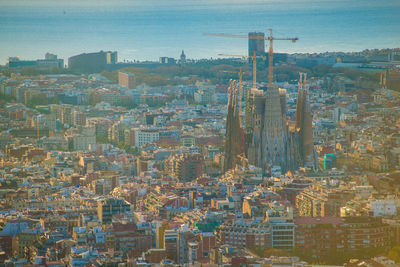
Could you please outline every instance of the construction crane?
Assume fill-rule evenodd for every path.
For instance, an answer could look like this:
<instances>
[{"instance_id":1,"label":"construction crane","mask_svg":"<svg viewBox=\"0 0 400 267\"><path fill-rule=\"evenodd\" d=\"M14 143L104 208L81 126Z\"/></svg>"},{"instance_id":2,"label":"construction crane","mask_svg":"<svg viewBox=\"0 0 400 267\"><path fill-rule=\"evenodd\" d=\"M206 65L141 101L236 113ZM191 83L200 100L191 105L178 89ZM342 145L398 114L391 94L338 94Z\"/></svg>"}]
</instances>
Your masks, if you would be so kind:
<instances>
[{"instance_id":1,"label":"construction crane","mask_svg":"<svg viewBox=\"0 0 400 267\"><path fill-rule=\"evenodd\" d=\"M36 117L36 122L37 126L36 124L37 128L37 139L40 139L40 127L39 120L39 116Z\"/></svg>"},{"instance_id":2,"label":"construction crane","mask_svg":"<svg viewBox=\"0 0 400 267\"><path fill-rule=\"evenodd\" d=\"M388 70L385 69L385 70L380 73L380 84L381 88L387 89L386 88L387 78L387 74Z\"/></svg>"},{"instance_id":3,"label":"construction crane","mask_svg":"<svg viewBox=\"0 0 400 267\"><path fill-rule=\"evenodd\" d=\"M253 60L253 87L255 90L256 86L256 70L257 72L256 65L256 59L259 58L265 59L265 56L256 56L255 51L254 52L253 56L238 55L222 54L218 54L218 56L231 57L248 58L252 58ZM241 85L241 80L240 78L240 87Z\"/></svg>"},{"instance_id":4,"label":"construction crane","mask_svg":"<svg viewBox=\"0 0 400 267\"><path fill-rule=\"evenodd\" d=\"M267 37L260 36L256 36L236 35L232 34L216 33L218 34L206 33L202 35L211 36L223 37L232 38L236 38L257 39L266 40L270 42L269 49L269 57L268 78L268 84L272 84L273 82L273 41L290 41L295 42L299 39L297 37L291 38L277 38L273 37L272 33L272 29L270 27L269 32L269 36Z\"/></svg>"}]
</instances>

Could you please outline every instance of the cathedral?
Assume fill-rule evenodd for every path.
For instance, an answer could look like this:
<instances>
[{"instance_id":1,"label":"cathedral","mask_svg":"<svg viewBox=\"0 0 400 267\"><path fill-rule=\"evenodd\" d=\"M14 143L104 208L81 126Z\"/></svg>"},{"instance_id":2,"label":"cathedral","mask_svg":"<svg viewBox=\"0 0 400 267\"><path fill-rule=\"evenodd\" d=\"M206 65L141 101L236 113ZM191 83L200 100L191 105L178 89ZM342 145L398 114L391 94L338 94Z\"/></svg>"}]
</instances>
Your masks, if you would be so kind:
<instances>
[{"instance_id":1,"label":"cathedral","mask_svg":"<svg viewBox=\"0 0 400 267\"><path fill-rule=\"evenodd\" d=\"M225 151L224 168L224 172L225 172L233 168L238 164L239 156L244 154L244 143L245 145L244 136L244 132L241 127L240 114L240 107L238 106L242 103L239 100L239 90L242 89L236 81L231 80L228 89L228 96L227 115L226 128Z\"/></svg>"},{"instance_id":2,"label":"cathedral","mask_svg":"<svg viewBox=\"0 0 400 267\"><path fill-rule=\"evenodd\" d=\"M246 118L247 140L247 156L249 163L261 168L266 172L272 167L279 166L283 172L297 168L298 149L297 146L296 134L289 129L286 117L286 91L273 84L269 84L267 87L259 89L252 88L248 93L247 98L248 98L246 110L249 114Z\"/></svg>"},{"instance_id":3,"label":"cathedral","mask_svg":"<svg viewBox=\"0 0 400 267\"><path fill-rule=\"evenodd\" d=\"M231 82L229 88L229 94L225 150L225 162L224 167L225 171L230 169L236 166L237 156L244 153L248 160L249 164L259 167L266 173L270 173L271 168L279 167L284 174L284 172L296 169L301 166L311 167L315 166L315 160L312 131L312 120L305 73L300 75L296 113L296 123L295 127L290 127L289 121L286 117L286 90L280 88L272 82L265 87L258 88L254 87L249 89L246 97L245 118L245 128L242 129L240 123L240 117L237 113L238 109L237 86L235 82Z\"/></svg>"},{"instance_id":4,"label":"cathedral","mask_svg":"<svg viewBox=\"0 0 400 267\"><path fill-rule=\"evenodd\" d=\"M316 154L313 143L312 121L312 117L309 98L309 93L307 84L306 79L306 73L300 73L296 111L296 131L299 137L299 142L300 162L302 166L312 167L317 165L317 159Z\"/></svg>"}]
</instances>

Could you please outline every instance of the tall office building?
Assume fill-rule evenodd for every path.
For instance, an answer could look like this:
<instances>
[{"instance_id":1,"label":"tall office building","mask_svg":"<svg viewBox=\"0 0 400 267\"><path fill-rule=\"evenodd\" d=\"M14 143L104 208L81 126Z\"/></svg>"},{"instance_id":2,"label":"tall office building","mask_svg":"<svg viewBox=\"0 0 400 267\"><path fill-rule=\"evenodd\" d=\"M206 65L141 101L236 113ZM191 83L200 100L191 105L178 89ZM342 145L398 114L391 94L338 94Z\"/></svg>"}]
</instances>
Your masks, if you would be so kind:
<instances>
[{"instance_id":1,"label":"tall office building","mask_svg":"<svg viewBox=\"0 0 400 267\"><path fill-rule=\"evenodd\" d=\"M118 60L117 53L116 51L113 52L110 51L106 52L107 65L108 64L116 64Z\"/></svg>"},{"instance_id":2,"label":"tall office building","mask_svg":"<svg viewBox=\"0 0 400 267\"><path fill-rule=\"evenodd\" d=\"M227 112L226 131L225 146L225 150L224 171L234 168L238 162L238 156L244 153L244 133L241 127L240 122L239 106L241 102L239 100L239 86L236 82L231 80L228 90L228 101Z\"/></svg>"},{"instance_id":3,"label":"tall office building","mask_svg":"<svg viewBox=\"0 0 400 267\"><path fill-rule=\"evenodd\" d=\"M264 41L265 36L263 32L249 32L248 35L249 39L248 40L248 49L249 63L253 62L252 56L254 56L254 51L256 54L256 56L265 56L265 39ZM262 62L264 62L260 59L256 61ZM252 39L254 38L261 38L259 39Z\"/></svg>"},{"instance_id":4,"label":"tall office building","mask_svg":"<svg viewBox=\"0 0 400 267\"><path fill-rule=\"evenodd\" d=\"M117 61L117 52L113 52L109 51L105 52L101 50L100 52L90 53L85 53L73 56L68 59L68 66L71 70L80 72L89 73L93 73L100 72L106 69L106 65L115 64Z\"/></svg>"},{"instance_id":5,"label":"tall office building","mask_svg":"<svg viewBox=\"0 0 400 267\"><path fill-rule=\"evenodd\" d=\"M299 138L299 151L301 164L305 166L314 166L315 164L314 147L313 142L312 119L311 111L310 107L308 87L306 81L306 73L300 73L300 77L298 87L298 93L296 111L296 130L298 134Z\"/></svg>"},{"instance_id":6,"label":"tall office building","mask_svg":"<svg viewBox=\"0 0 400 267\"><path fill-rule=\"evenodd\" d=\"M178 246L179 234L178 230L174 230L170 229L172 230L165 230L164 235L164 247L166 251L167 255L167 258L175 262L179 261L178 260Z\"/></svg>"}]
</instances>

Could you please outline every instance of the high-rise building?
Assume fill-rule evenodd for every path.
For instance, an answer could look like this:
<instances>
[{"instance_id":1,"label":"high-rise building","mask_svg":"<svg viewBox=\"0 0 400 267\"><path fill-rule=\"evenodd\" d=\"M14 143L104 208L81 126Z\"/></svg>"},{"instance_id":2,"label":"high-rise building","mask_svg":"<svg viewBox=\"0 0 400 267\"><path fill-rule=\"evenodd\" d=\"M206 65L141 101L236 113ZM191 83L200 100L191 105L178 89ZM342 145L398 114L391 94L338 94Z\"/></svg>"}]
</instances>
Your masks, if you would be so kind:
<instances>
[{"instance_id":1,"label":"high-rise building","mask_svg":"<svg viewBox=\"0 0 400 267\"><path fill-rule=\"evenodd\" d=\"M164 237L164 235L165 231L169 229L169 223L167 222L164 222L157 224L156 231L156 247L161 249L165 248Z\"/></svg>"},{"instance_id":2,"label":"high-rise building","mask_svg":"<svg viewBox=\"0 0 400 267\"><path fill-rule=\"evenodd\" d=\"M116 64L118 60L117 53L115 50L114 52L108 51L110 52L106 52L107 65L108 64Z\"/></svg>"},{"instance_id":3,"label":"high-rise building","mask_svg":"<svg viewBox=\"0 0 400 267\"><path fill-rule=\"evenodd\" d=\"M256 55L257 56L265 56L265 42L264 37L265 39L265 34L262 32L249 32L248 35L249 39L248 40L248 49L249 63L252 63L252 58L254 55L254 51ZM261 63L262 61L260 60L256 60Z\"/></svg>"},{"instance_id":4,"label":"high-rise building","mask_svg":"<svg viewBox=\"0 0 400 267\"><path fill-rule=\"evenodd\" d=\"M123 86L129 89L134 89L135 87L135 75L133 74L132 73L119 71L118 74L118 81L120 86Z\"/></svg>"},{"instance_id":5,"label":"high-rise building","mask_svg":"<svg viewBox=\"0 0 400 267\"><path fill-rule=\"evenodd\" d=\"M178 262L178 247L179 231L177 230L165 230L164 235L164 247L166 250L168 260L169 259L175 262Z\"/></svg>"},{"instance_id":6,"label":"high-rise building","mask_svg":"<svg viewBox=\"0 0 400 267\"><path fill-rule=\"evenodd\" d=\"M87 73L93 73L100 72L106 69L107 64L115 64L117 61L117 52L113 52L109 51L106 52L102 51L99 52L91 53L85 53L70 57L68 60L68 66L70 70L77 71Z\"/></svg>"}]
</instances>

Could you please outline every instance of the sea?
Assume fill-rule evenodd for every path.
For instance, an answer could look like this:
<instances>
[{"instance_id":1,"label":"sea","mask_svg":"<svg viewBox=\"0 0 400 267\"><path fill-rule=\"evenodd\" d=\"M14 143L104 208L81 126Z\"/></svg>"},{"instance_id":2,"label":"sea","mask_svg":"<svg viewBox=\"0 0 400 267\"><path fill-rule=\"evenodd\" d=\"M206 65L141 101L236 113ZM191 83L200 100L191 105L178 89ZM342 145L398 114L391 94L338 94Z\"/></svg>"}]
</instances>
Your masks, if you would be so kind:
<instances>
[{"instance_id":1,"label":"sea","mask_svg":"<svg viewBox=\"0 0 400 267\"><path fill-rule=\"evenodd\" d=\"M305 53L341 51L349 52L367 49L400 47L400 0L256 0L113 0L68 0L0 0L0 65L5 64L8 57L18 56L22 59L31 59L44 58L46 51L55 54L67 61L68 57L82 53L100 51L117 51L119 62L139 60L157 61L162 56L178 58L183 49L188 59L215 58L220 54L247 54L247 39L208 36L203 33L220 33L244 35L253 31L267 32L269 28L273 29L274 37L299 37L299 42L277 41L273 44L275 51L293 53L301 52Z\"/></svg>"}]
</instances>

